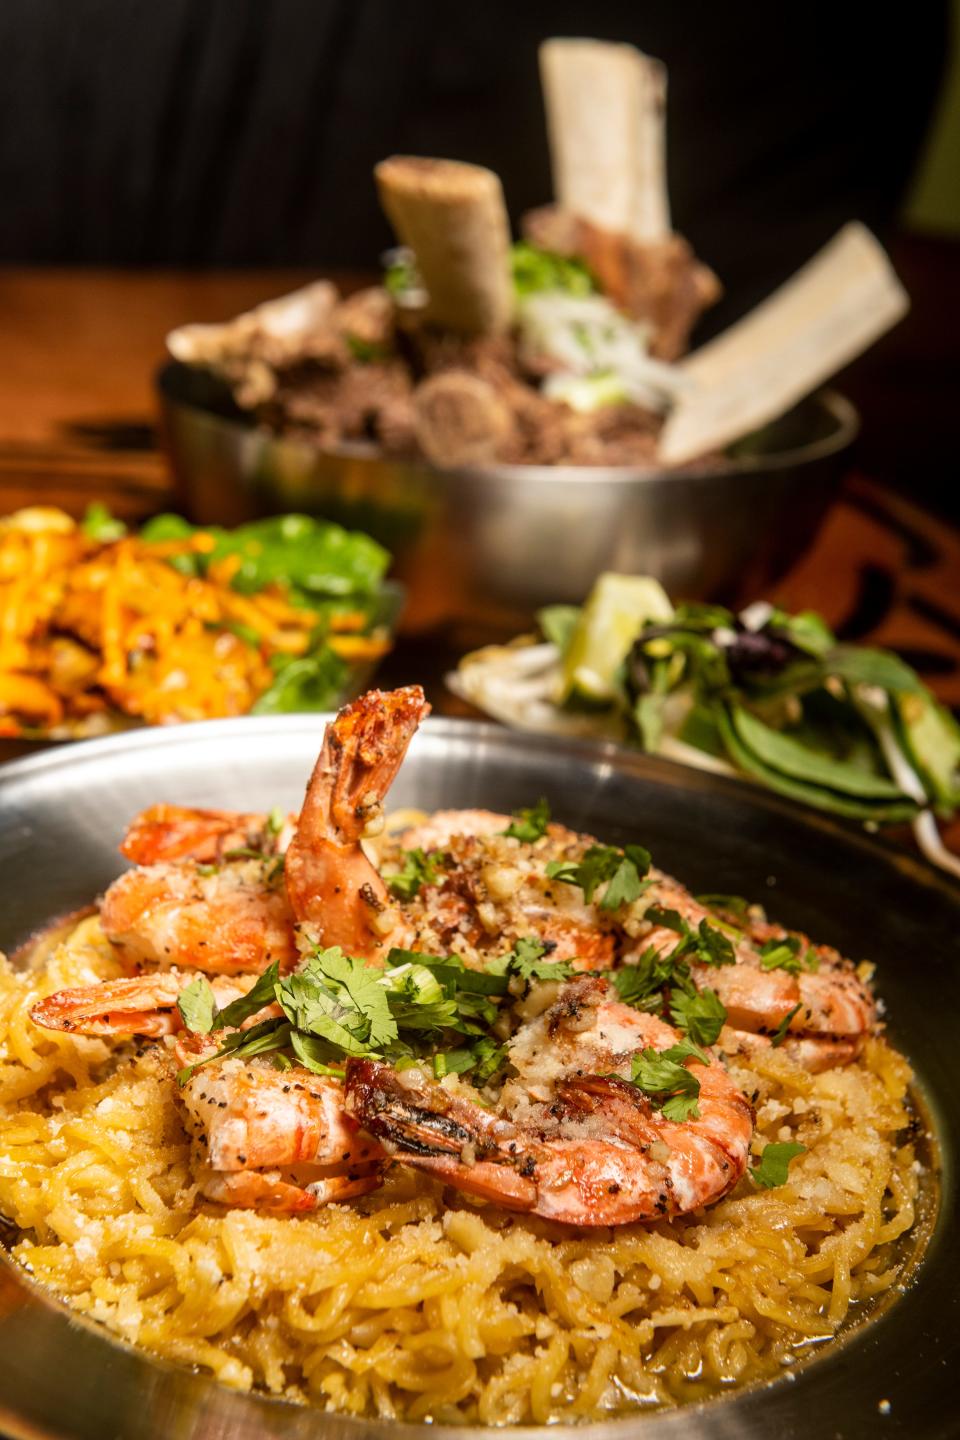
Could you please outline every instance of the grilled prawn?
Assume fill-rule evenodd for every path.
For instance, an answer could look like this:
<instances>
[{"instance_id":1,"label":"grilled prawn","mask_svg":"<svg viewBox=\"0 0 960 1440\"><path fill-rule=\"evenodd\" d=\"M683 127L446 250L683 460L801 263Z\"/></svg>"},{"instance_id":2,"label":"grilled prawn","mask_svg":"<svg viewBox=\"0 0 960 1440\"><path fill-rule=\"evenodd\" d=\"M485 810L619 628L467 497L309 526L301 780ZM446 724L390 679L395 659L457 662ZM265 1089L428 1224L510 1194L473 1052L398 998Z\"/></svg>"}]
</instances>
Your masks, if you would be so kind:
<instances>
[{"instance_id":1,"label":"grilled prawn","mask_svg":"<svg viewBox=\"0 0 960 1440\"><path fill-rule=\"evenodd\" d=\"M584 977L565 986L555 1006L515 1035L508 1052L518 1077L507 1085L496 1109L492 1112L409 1069L399 1073L367 1059L347 1062L346 1107L397 1160L498 1205L578 1226L614 1225L680 1215L717 1201L736 1184L745 1171L753 1129L753 1110L714 1054L706 1065L694 1059L688 1069L699 1085L696 1113L683 1121L668 1120L628 1078L632 1056L647 1049L660 1053L676 1045L682 1037L663 1021L617 1002L600 977Z\"/></svg>"}]
</instances>

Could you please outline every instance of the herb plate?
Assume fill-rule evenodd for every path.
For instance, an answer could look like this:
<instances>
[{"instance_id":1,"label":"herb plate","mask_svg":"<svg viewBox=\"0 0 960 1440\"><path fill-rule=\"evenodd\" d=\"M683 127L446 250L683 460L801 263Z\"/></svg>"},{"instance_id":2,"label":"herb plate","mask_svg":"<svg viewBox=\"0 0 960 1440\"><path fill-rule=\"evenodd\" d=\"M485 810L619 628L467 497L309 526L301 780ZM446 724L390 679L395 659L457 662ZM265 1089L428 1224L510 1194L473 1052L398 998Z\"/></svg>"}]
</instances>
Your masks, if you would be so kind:
<instances>
[{"instance_id":1,"label":"herb plate","mask_svg":"<svg viewBox=\"0 0 960 1440\"><path fill-rule=\"evenodd\" d=\"M390 798L395 806L520 808L545 794L557 818L615 845L644 845L696 892L734 892L765 902L775 917L853 956L874 959L891 1036L911 1059L942 1166L940 1208L901 1292L864 1325L778 1379L701 1405L571 1429L574 1440L621 1440L642 1431L645 1440L719 1440L734 1433L742 1440L804 1440L813 1434L863 1440L879 1435L944 1440L955 1434L955 1374L960 1362L960 1231L954 1223L960 1095L955 1079L960 1016L960 968L956 963L960 887L925 864L755 787L608 746L516 734L488 725L429 719L415 739ZM13 763L0 774L0 855L8 897L0 916L0 945L10 953L54 918L89 903L123 866L115 848L131 814L154 801L265 809L298 805L321 740L325 716L252 717L134 732L56 749ZM11 1261L0 1259L0 1430L13 1440L198 1437L352 1440L463 1440L463 1430L354 1420L223 1388L207 1376L157 1361L118 1342L41 1291ZM508 1433L519 1440L542 1440L542 1433L530 1427Z\"/></svg>"}]
</instances>

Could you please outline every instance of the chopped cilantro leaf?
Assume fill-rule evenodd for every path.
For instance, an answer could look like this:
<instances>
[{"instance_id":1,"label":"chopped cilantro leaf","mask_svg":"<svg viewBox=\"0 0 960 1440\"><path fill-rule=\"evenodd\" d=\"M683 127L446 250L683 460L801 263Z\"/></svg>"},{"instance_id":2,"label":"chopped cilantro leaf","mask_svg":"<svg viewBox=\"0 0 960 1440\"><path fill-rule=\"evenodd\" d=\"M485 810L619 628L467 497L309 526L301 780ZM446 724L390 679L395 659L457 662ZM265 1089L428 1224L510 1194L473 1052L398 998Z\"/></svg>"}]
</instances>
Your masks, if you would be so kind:
<instances>
[{"instance_id":1,"label":"chopped cilantro leaf","mask_svg":"<svg viewBox=\"0 0 960 1440\"><path fill-rule=\"evenodd\" d=\"M487 963L487 972L492 976L517 977L524 981L543 980L551 981L569 978L575 971L570 963L543 958L549 953L546 944L532 936L520 937L516 942L513 951L506 955L497 957Z\"/></svg>"},{"instance_id":2,"label":"chopped cilantro leaf","mask_svg":"<svg viewBox=\"0 0 960 1440\"><path fill-rule=\"evenodd\" d=\"M333 1057L330 1048L320 1037L309 1034L304 1034L293 1028L290 1033L290 1044L298 1061L313 1073L343 1078L345 1073L344 1067L329 1063Z\"/></svg>"},{"instance_id":3,"label":"chopped cilantro leaf","mask_svg":"<svg viewBox=\"0 0 960 1440\"><path fill-rule=\"evenodd\" d=\"M711 988L705 988L700 991L687 992L681 989L673 990L670 999L670 1013L675 1025L695 1043L702 1046L712 1045L717 1039L726 1020L727 1013L725 1007Z\"/></svg>"},{"instance_id":4,"label":"chopped cilantro leaf","mask_svg":"<svg viewBox=\"0 0 960 1440\"><path fill-rule=\"evenodd\" d=\"M403 852L403 866L397 873L385 877L390 891L399 898L409 900L417 895L422 885L435 883L442 867L442 857L435 855L426 855L422 848L417 848Z\"/></svg>"},{"instance_id":5,"label":"chopped cilantro leaf","mask_svg":"<svg viewBox=\"0 0 960 1440\"><path fill-rule=\"evenodd\" d=\"M703 963L719 967L734 964L736 959L732 944L727 936L703 919L698 925L696 950L697 956Z\"/></svg>"},{"instance_id":6,"label":"chopped cilantro leaf","mask_svg":"<svg viewBox=\"0 0 960 1440\"><path fill-rule=\"evenodd\" d=\"M774 1048L778 1048L784 1042L791 1023L802 1007L802 1002L798 1002L783 1018L776 1030L771 1037L771 1043Z\"/></svg>"},{"instance_id":7,"label":"chopped cilantro leaf","mask_svg":"<svg viewBox=\"0 0 960 1440\"><path fill-rule=\"evenodd\" d=\"M273 962L261 975L249 991L226 1006L217 1017L218 1029L233 1029L240 1026L242 1022L276 1000L276 988L279 978L279 962Z\"/></svg>"},{"instance_id":8,"label":"chopped cilantro leaf","mask_svg":"<svg viewBox=\"0 0 960 1440\"><path fill-rule=\"evenodd\" d=\"M177 1075L178 1086L184 1086L198 1069L226 1056L245 1059L284 1049L291 1043L291 1026L280 1020L267 1020L247 1030L234 1030L225 1035L220 1049L179 1071Z\"/></svg>"},{"instance_id":9,"label":"chopped cilantro leaf","mask_svg":"<svg viewBox=\"0 0 960 1440\"><path fill-rule=\"evenodd\" d=\"M472 1049L463 1048L445 1052L434 1053L433 1060L434 1077L438 1080L449 1074L461 1074L473 1069L476 1064L476 1058Z\"/></svg>"},{"instance_id":10,"label":"chopped cilantro leaf","mask_svg":"<svg viewBox=\"0 0 960 1440\"><path fill-rule=\"evenodd\" d=\"M518 809L512 812L515 818L502 834L526 842L534 842L545 834L551 818L550 808L546 798L542 797L532 807Z\"/></svg>"},{"instance_id":11,"label":"chopped cilantro leaf","mask_svg":"<svg viewBox=\"0 0 960 1440\"><path fill-rule=\"evenodd\" d=\"M677 910L656 905L652 905L647 908L645 918L655 926L670 929L685 937L689 935L690 928Z\"/></svg>"},{"instance_id":12,"label":"chopped cilantro leaf","mask_svg":"<svg viewBox=\"0 0 960 1440\"><path fill-rule=\"evenodd\" d=\"M277 998L285 1014L297 1029L321 1037L350 1055L368 1054L397 1038L397 1025L391 1014L387 994L381 982L382 974L358 960L345 956L338 946L313 953L299 971L281 980L277 987Z\"/></svg>"},{"instance_id":13,"label":"chopped cilantro leaf","mask_svg":"<svg viewBox=\"0 0 960 1440\"><path fill-rule=\"evenodd\" d=\"M750 908L750 902L740 896L718 893L711 893L699 895L695 897L698 903L708 909L721 912L741 918L745 918Z\"/></svg>"},{"instance_id":14,"label":"chopped cilantro leaf","mask_svg":"<svg viewBox=\"0 0 960 1440\"><path fill-rule=\"evenodd\" d=\"M485 1036L480 1038L472 1047L476 1062L472 1077L472 1083L479 1087L485 1084L497 1075L506 1063L507 1055L506 1046L497 1044L491 1037Z\"/></svg>"},{"instance_id":15,"label":"chopped cilantro leaf","mask_svg":"<svg viewBox=\"0 0 960 1440\"><path fill-rule=\"evenodd\" d=\"M761 967L766 971L781 969L792 975L798 974L802 967L802 961L800 956L801 942L797 936L788 935L780 939L773 939L763 944L760 949Z\"/></svg>"},{"instance_id":16,"label":"chopped cilantro leaf","mask_svg":"<svg viewBox=\"0 0 960 1440\"><path fill-rule=\"evenodd\" d=\"M710 1064L709 1058L702 1049L688 1041L683 1041L660 1053L648 1047L641 1053L633 1055L631 1063L631 1083L651 1097L668 1119L679 1121L699 1118L698 1098L701 1084L685 1066L684 1061L694 1058L705 1064Z\"/></svg>"},{"instance_id":17,"label":"chopped cilantro leaf","mask_svg":"<svg viewBox=\"0 0 960 1440\"><path fill-rule=\"evenodd\" d=\"M201 975L196 977L178 996L177 1007L186 1028L194 1034L208 1034L214 1027L217 1016L217 1006L213 990L207 978Z\"/></svg>"},{"instance_id":18,"label":"chopped cilantro leaf","mask_svg":"<svg viewBox=\"0 0 960 1440\"><path fill-rule=\"evenodd\" d=\"M636 1008L653 1013L662 1013L663 997L659 992L668 984L688 982L689 968L675 952L666 956L660 955L654 947L650 945L641 955L635 965L626 966L614 972L610 977L621 1001Z\"/></svg>"},{"instance_id":19,"label":"chopped cilantro leaf","mask_svg":"<svg viewBox=\"0 0 960 1440\"><path fill-rule=\"evenodd\" d=\"M546 877L580 887L587 905L592 903L597 888L608 881L607 889L599 904L600 910L614 910L637 899L644 889L643 878L649 870L651 859L649 852L639 845L628 844L621 850L610 846L592 845L579 862L563 861L550 861L546 868Z\"/></svg>"},{"instance_id":20,"label":"chopped cilantro leaf","mask_svg":"<svg viewBox=\"0 0 960 1440\"><path fill-rule=\"evenodd\" d=\"M703 918L695 931L678 911L650 905L645 917L656 926L673 930L681 936L681 942L671 954L671 959L676 960L683 956L689 955L699 963L717 967L734 964L736 959L732 944L723 932L710 924Z\"/></svg>"},{"instance_id":21,"label":"chopped cilantro leaf","mask_svg":"<svg viewBox=\"0 0 960 1440\"><path fill-rule=\"evenodd\" d=\"M795 1142L771 1143L766 1146L758 1163L752 1167L750 1173L755 1183L762 1188L772 1188L785 1184L788 1179L790 1162L796 1157L805 1152L805 1146Z\"/></svg>"}]
</instances>

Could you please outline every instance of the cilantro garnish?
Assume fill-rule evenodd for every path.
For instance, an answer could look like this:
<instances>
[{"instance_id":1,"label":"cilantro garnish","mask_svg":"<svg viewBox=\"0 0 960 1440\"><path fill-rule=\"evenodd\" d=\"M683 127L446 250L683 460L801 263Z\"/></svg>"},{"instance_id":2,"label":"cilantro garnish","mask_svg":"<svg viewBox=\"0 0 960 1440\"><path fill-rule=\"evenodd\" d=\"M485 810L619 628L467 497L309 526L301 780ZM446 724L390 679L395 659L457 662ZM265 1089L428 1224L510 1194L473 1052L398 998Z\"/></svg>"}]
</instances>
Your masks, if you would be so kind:
<instances>
[{"instance_id":1,"label":"cilantro garnish","mask_svg":"<svg viewBox=\"0 0 960 1440\"><path fill-rule=\"evenodd\" d=\"M506 1046L497 1044L491 1037L483 1037L472 1046L476 1062L472 1077L473 1083L478 1087L487 1083L496 1076L506 1063L507 1057Z\"/></svg>"},{"instance_id":2,"label":"cilantro garnish","mask_svg":"<svg viewBox=\"0 0 960 1440\"><path fill-rule=\"evenodd\" d=\"M532 807L518 809L513 811L513 821L501 834L527 842L532 842L542 837L546 832L551 819L550 807L545 797L541 797Z\"/></svg>"},{"instance_id":3,"label":"cilantro garnish","mask_svg":"<svg viewBox=\"0 0 960 1440\"><path fill-rule=\"evenodd\" d=\"M247 1030L235 1030L225 1034L219 1050L180 1070L177 1075L178 1084L183 1087L199 1068L227 1056L246 1059L287 1048L291 1041L291 1028L288 1023L272 1020L267 1020Z\"/></svg>"},{"instance_id":4,"label":"cilantro garnish","mask_svg":"<svg viewBox=\"0 0 960 1440\"><path fill-rule=\"evenodd\" d=\"M701 920L695 931L676 910L651 905L646 913L646 918L656 926L674 930L681 938L680 943L671 954L671 959L689 956L699 963L717 967L734 964L737 960L730 939L705 919Z\"/></svg>"},{"instance_id":5,"label":"cilantro garnish","mask_svg":"<svg viewBox=\"0 0 960 1440\"><path fill-rule=\"evenodd\" d=\"M760 948L761 966L764 971L781 969L794 976L801 970L803 963L800 953L802 941L796 936L788 935L780 939L773 939L764 943Z\"/></svg>"},{"instance_id":6,"label":"cilantro garnish","mask_svg":"<svg viewBox=\"0 0 960 1440\"><path fill-rule=\"evenodd\" d=\"M697 1102L700 1091L700 1081L686 1068L685 1061L692 1058L709 1065L709 1057L696 1045L688 1041L682 1041L664 1051L658 1052L649 1047L632 1057L630 1082L650 1097L667 1119L678 1121L698 1119L700 1114Z\"/></svg>"},{"instance_id":7,"label":"cilantro garnish","mask_svg":"<svg viewBox=\"0 0 960 1440\"><path fill-rule=\"evenodd\" d=\"M363 1055L383 1048L398 1037L397 1025L392 1015L380 972L355 959L345 956L338 946L312 954L299 971L281 980L277 988L277 999L286 1015L296 1028L326 1040L346 1054Z\"/></svg>"},{"instance_id":8,"label":"cilantro garnish","mask_svg":"<svg viewBox=\"0 0 960 1440\"><path fill-rule=\"evenodd\" d=\"M488 973L495 976L515 976L526 982L537 980L559 980L569 978L574 972L572 965L567 962L544 959L548 952L547 944L533 937L521 937L516 941L513 952L489 961L486 968Z\"/></svg>"},{"instance_id":9,"label":"cilantro garnish","mask_svg":"<svg viewBox=\"0 0 960 1440\"><path fill-rule=\"evenodd\" d=\"M284 813L281 807L275 806L270 811L267 816L266 825L266 830L269 835L274 836L278 835L283 827L285 819Z\"/></svg>"},{"instance_id":10,"label":"cilantro garnish","mask_svg":"<svg viewBox=\"0 0 960 1440\"><path fill-rule=\"evenodd\" d=\"M676 989L671 992L669 1004L671 1017L675 1025L695 1043L701 1046L708 1046L715 1043L727 1018L727 1011L715 992L708 987L700 991Z\"/></svg>"},{"instance_id":11,"label":"cilantro garnish","mask_svg":"<svg viewBox=\"0 0 960 1440\"><path fill-rule=\"evenodd\" d=\"M662 955L652 946L648 946L641 955L636 963L616 971L609 977L621 1001L638 1009L659 1014L663 1008L663 996L660 992L667 986L680 985L689 985L689 967L682 958L679 947L667 955Z\"/></svg>"},{"instance_id":12,"label":"cilantro garnish","mask_svg":"<svg viewBox=\"0 0 960 1440\"><path fill-rule=\"evenodd\" d=\"M615 910L638 899L645 887L644 878L649 871L651 860L649 852L639 845L628 844L621 850L611 846L592 845L579 862L567 861L550 861L546 868L546 877L580 887L587 904L591 904L597 888L606 882L608 887L598 905L601 910Z\"/></svg>"},{"instance_id":13,"label":"cilantro garnish","mask_svg":"<svg viewBox=\"0 0 960 1440\"><path fill-rule=\"evenodd\" d=\"M390 891L399 898L409 900L417 895L422 885L435 883L442 867L442 857L438 855L427 855L421 847L403 852L403 864L401 870L385 878Z\"/></svg>"},{"instance_id":14,"label":"cilantro garnish","mask_svg":"<svg viewBox=\"0 0 960 1440\"><path fill-rule=\"evenodd\" d=\"M271 1053L279 1066L290 1063L290 1054L315 1073L341 1075L347 1056L375 1056L401 1066L437 1054L436 1073L472 1073L473 1083L480 1088L506 1064L506 1050L488 1033L498 1014L496 1001L515 992L514 981L562 980L574 973L570 964L548 960L548 946L533 937L521 937L512 951L481 970L468 969L458 955L438 956L393 948L383 971L345 955L339 947L316 950L295 973L281 977L277 962L268 967L247 993L219 1011L209 982L201 976L186 987L177 1001L186 1027L199 1035L218 1031L219 1049L179 1073L183 1085L199 1066L228 1055L242 1058ZM244 1030L238 1028L258 1012L275 1003L282 1013Z\"/></svg>"},{"instance_id":15,"label":"cilantro garnish","mask_svg":"<svg viewBox=\"0 0 960 1440\"><path fill-rule=\"evenodd\" d=\"M742 919L747 917L751 903L742 897L730 894L713 893L699 895L695 897L699 904L711 910L724 912Z\"/></svg>"},{"instance_id":16,"label":"cilantro garnish","mask_svg":"<svg viewBox=\"0 0 960 1440\"><path fill-rule=\"evenodd\" d=\"M434 1077L438 1080L449 1074L461 1074L473 1069L477 1061L471 1048L459 1048L451 1051L435 1053L432 1058Z\"/></svg>"},{"instance_id":17,"label":"cilantro garnish","mask_svg":"<svg viewBox=\"0 0 960 1440\"><path fill-rule=\"evenodd\" d=\"M802 1007L802 1002L798 1002L783 1018L771 1037L771 1043L774 1048L778 1048L784 1042L791 1023Z\"/></svg>"},{"instance_id":18,"label":"cilantro garnish","mask_svg":"<svg viewBox=\"0 0 960 1440\"><path fill-rule=\"evenodd\" d=\"M773 1188L785 1184L788 1179L790 1162L799 1155L805 1152L806 1147L795 1142L771 1143L766 1146L757 1164L751 1167L750 1174L756 1184L763 1188Z\"/></svg>"},{"instance_id":19,"label":"cilantro garnish","mask_svg":"<svg viewBox=\"0 0 960 1440\"><path fill-rule=\"evenodd\" d=\"M197 976L178 996L177 1007L186 1028L193 1033L206 1034L212 1030L217 1014L216 999L212 988L205 976Z\"/></svg>"}]
</instances>

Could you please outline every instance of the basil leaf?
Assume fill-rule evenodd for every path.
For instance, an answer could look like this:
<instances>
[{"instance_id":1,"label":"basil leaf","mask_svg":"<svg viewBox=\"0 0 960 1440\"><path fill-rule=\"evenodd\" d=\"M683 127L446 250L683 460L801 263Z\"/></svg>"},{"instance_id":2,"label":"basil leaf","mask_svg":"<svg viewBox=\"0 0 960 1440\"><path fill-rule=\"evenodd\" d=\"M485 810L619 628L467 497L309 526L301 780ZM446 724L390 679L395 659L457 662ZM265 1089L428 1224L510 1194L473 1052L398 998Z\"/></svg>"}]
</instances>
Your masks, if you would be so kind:
<instances>
[{"instance_id":1,"label":"basil leaf","mask_svg":"<svg viewBox=\"0 0 960 1440\"><path fill-rule=\"evenodd\" d=\"M757 1185L763 1188L773 1188L785 1184L788 1179L790 1162L805 1151L806 1147L796 1142L771 1143L766 1146L758 1162L750 1169L751 1177Z\"/></svg>"}]
</instances>

